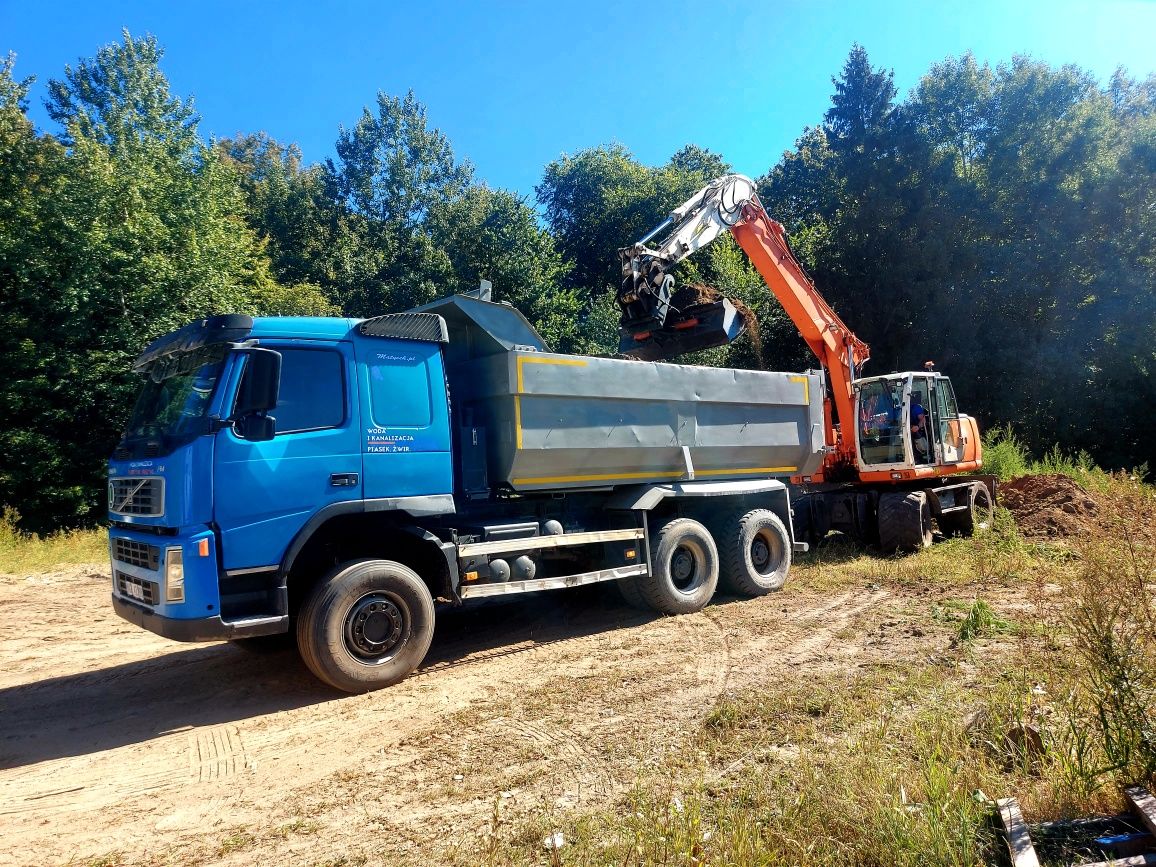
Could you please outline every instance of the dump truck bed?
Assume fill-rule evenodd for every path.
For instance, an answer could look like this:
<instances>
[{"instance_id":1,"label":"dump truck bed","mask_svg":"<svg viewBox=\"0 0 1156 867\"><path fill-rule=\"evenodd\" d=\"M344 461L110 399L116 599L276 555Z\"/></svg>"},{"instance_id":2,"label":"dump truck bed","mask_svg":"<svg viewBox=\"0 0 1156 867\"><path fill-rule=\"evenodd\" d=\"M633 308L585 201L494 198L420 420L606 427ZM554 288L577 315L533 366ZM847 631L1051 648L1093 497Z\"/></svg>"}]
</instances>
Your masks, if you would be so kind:
<instances>
[{"instance_id":1,"label":"dump truck bed","mask_svg":"<svg viewBox=\"0 0 1156 867\"><path fill-rule=\"evenodd\" d=\"M575 488L691 478L737 479L810 473L819 466L822 450L822 379L820 374L786 374L520 351L513 351L475 362L462 402L486 428L488 479L520 491Z\"/></svg>"},{"instance_id":2,"label":"dump truck bed","mask_svg":"<svg viewBox=\"0 0 1156 867\"><path fill-rule=\"evenodd\" d=\"M442 316L448 326L447 377L458 442L460 487L473 496L503 488L523 492L591 488L686 479L739 479L808 474L820 467L823 449L823 374L776 373L552 353L531 326L513 307L455 295L417 309Z\"/></svg>"}]
</instances>

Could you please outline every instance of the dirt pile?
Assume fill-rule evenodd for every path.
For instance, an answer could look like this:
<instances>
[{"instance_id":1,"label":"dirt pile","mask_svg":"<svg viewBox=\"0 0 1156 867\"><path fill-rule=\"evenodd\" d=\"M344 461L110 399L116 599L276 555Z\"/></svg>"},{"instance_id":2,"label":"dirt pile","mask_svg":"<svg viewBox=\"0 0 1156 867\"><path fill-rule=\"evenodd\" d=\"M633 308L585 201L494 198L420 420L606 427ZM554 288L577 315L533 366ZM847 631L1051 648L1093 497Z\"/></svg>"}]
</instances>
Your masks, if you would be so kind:
<instances>
[{"instance_id":1,"label":"dirt pile","mask_svg":"<svg viewBox=\"0 0 1156 867\"><path fill-rule=\"evenodd\" d=\"M1000 503L1011 511L1021 532L1030 538L1066 537L1089 532L1094 528L1097 509L1095 501L1075 480L1062 474L1025 475L999 487Z\"/></svg>"}]
</instances>

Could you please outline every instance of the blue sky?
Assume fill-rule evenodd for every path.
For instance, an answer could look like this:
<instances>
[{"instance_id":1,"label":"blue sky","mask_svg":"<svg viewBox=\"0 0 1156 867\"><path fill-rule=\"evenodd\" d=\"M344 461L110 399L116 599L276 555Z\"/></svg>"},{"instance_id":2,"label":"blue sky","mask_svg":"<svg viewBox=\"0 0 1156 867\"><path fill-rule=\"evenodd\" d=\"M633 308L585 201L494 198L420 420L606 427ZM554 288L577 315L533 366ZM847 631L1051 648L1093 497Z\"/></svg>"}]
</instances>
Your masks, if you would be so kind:
<instances>
[{"instance_id":1,"label":"blue sky","mask_svg":"<svg viewBox=\"0 0 1156 867\"><path fill-rule=\"evenodd\" d=\"M61 76L63 67L119 38L120 29L155 34L167 51L163 65L176 94L195 97L204 136L263 130L282 142L298 142L308 163L330 157L340 124L351 126L378 90L400 95L412 87L431 117L486 182L531 196L545 164L561 154L610 141L622 142L646 163L660 164L686 142L719 151L740 171L757 176L767 170L807 125L819 123L851 43L862 42L875 65L893 69L901 95L913 87L932 62L968 51L995 64L1022 52L1054 64L1076 63L1104 81L1119 64L1139 78L1156 71L1156 2L864 2L620 2L336 2L150 2L52 3L0 0L0 50L17 52L17 77L36 75L32 114L39 126L54 129L41 105L47 79Z\"/></svg>"}]
</instances>

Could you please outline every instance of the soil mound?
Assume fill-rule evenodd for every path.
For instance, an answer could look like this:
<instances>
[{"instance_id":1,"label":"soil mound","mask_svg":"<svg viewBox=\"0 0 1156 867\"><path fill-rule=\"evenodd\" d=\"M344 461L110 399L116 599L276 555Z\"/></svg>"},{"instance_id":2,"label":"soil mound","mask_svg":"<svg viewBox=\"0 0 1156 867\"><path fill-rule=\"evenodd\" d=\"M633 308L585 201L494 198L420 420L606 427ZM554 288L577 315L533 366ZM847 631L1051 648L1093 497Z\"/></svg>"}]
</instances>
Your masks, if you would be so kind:
<instances>
[{"instance_id":1,"label":"soil mound","mask_svg":"<svg viewBox=\"0 0 1156 867\"><path fill-rule=\"evenodd\" d=\"M1031 538L1064 537L1090 532L1093 528L1097 510L1095 502L1083 488L1070 477L1060 474L1025 475L999 487L1000 503L1011 511L1021 532Z\"/></svg>"}]
</instances>

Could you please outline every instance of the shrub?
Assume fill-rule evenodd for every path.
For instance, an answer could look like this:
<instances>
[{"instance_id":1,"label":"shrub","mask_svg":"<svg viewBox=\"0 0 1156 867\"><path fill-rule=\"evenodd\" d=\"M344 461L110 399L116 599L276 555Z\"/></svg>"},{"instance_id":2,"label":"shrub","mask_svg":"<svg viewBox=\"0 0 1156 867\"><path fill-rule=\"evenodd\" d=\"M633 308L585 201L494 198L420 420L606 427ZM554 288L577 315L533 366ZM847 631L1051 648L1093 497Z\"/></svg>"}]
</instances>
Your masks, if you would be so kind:
<instances>
[{"instance_id":1,"label":"shrub","mask_svg":"<svg viewBox=\"0 0 1156 867\"><path fill-rule=\"evenodd\" d=\"M983 464L984 470L997 476L1000 480L1005 481L1024 475L1029 471L1029 457L1026 447L1017 439L1011 425L995 427L983 435Z\"/></svg>"}]
</instances>

